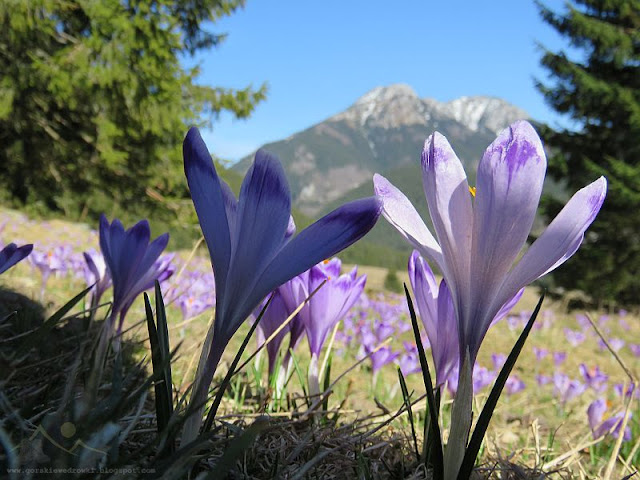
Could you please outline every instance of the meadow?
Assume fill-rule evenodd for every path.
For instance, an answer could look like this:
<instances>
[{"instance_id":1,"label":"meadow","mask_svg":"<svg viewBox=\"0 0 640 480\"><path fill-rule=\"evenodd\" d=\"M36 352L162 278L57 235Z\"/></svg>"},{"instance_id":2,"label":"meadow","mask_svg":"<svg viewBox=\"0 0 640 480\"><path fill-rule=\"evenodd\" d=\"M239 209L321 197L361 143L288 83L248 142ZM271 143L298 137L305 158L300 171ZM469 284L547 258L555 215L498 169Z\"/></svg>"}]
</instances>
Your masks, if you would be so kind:
<instances>
[{"instance_id":1,"label":"meadow","mask_svg":"<svg viewBox=\"0 0 640 480\"><path fill-rule=\"evenodd\" d=\"M612 458L615 463L610 479L631 475L640 464L640 392L629 388L640 357L640 319L637 312L567 310L569 294L558 300L547 299L501 397L486 436L478 463L492 467L510 465L498 478L524 478L526 468L547 472L551 478L602 478ZM404 295L384 290L386 271L382 268L359 266L358 275L367 274L365 291L332 333L331 381L339 377L323 407L324 416L333 418L333 438L325 437L316 457L296 468L306 467L306 478L329 478L342 468L354 468L361 478L399 478L392 461L407 466L402 478L420 478L420 472L413 471L415 443L421 443L425 410L424 387ZM43 306L44 319L87 286L87 269L82 252L99 249L97 232L90 226L58 221L33 221L16 211L2 210L0 241L35 244L31 256L0 277L2 292L14 291ZM179 346L171 364L176 399L188 393L215 304L213 277L206 249L199 243L191 250L170 253L174 274L162 284L171 349ZM232 425L248 425L264 415L276 422L299 419L308 408L306 377L309 355L305 338L294 352L296 367L281 398L276 398L267 378L267 360L264 352L251 359L231 381L217 418ZM539 290L530 286L510 314L491 328L483 344L473 376L475 411L479 411L500 368L539 299ZM124 338L131 349L131 364L139 362L151 372L149 338L146 327L144 303L141 296L134 301L124 325ZM344 464L349 455L320 454L348 443L354 432L369 431L367 447L358 446L369 455L370 466ZM628 411L627 434L619 446L616 435L595 433L602 421ZM295 448L307 433L290 430L286 435L278 431L279 447L255 447L255 457L269 458L269 449ZM249 327L248 321L234 337L217 370L214 384L220 382ZM6 405L16 384L12 384L11 362L5 360L0 381L5 416L20 409ZM408 417L396 371L402 368L412 400L423 398L412 406L414 419ZM149 420L131 429L132 438L153 428L153 409L147 404L142 415ZM587 410L598 398L607 406L603 415L590 421ZM441 415L443 438L449 434L448 415ZM449 411L452 394L444 393L441 410ZM252 337L242 361L256 350L256 340ZM82 301L71 312L80 313L89 306ZM41 413L54 408L54 402L37 407ZM406 272L397 272L401 282L409 284ZM264 465L266 476L239 476L229 478L270 478ZM40 413L30 423L32 430L43 417ZM35 385L46 385L47 378L33 379ZM108 304L97 311L98 319L108 308ZM353 266L342 265L342 272L349 272ZM22 333L28 333L29 325L22 325ZM416 424L414 441L410 423ZM373 343L379 350L363 348ZM274 459L264 460L272 469ZM250 463L245 456L237 464ZM315 421L310 427L323 430ZM600 337L590 318L609 345Z\"/></svg>"}]
</instances>

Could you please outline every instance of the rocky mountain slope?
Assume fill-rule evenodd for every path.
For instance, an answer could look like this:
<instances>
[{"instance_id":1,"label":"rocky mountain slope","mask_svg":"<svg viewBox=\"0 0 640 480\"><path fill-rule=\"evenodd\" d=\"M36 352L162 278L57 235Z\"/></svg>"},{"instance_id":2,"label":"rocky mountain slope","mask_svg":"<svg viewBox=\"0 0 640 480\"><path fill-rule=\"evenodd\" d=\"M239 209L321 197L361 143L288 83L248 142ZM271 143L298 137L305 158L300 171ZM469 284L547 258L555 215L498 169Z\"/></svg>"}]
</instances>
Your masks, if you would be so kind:
<instances>
[{"instance_id":1,"label":"rocky mountain slope","mask_svg":"<svg viewBox=\"0 0 640 480\"><path fill-rule=\"evenodd\" d=\"M294 204L304 213L316 215L337 200L348 196L348 192L359 187L366 188L375 172L387 175L396 169L418 164L422 147L426 137L436 130L447 137L471 173L485 149L500 130L517 119L528 118L526 112L498 98L488 97L462 97L445 104L429 98L419 98L410 86L401 84L375 88L362 96L348 109L286 139L268 144L263 147L279 156L283 163L290 183ZM253 158L251 154L232 168L241 173L247 169Z\"/></svg>"}]
</instances>

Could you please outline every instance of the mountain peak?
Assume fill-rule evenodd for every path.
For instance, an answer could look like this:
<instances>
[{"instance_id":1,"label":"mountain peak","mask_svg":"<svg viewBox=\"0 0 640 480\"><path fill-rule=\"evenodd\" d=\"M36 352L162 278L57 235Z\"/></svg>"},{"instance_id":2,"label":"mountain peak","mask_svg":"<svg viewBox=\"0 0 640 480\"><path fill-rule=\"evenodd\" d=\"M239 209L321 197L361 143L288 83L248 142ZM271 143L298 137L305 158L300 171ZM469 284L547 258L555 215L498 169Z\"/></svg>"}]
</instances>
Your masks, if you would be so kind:
<instances>
[{"instance_id":1,"label":"mountain peak","mask_svg":"<svg viewBox=\"0 0 640 480\"><path fill-rule=\"evenodd\" d=\"M364 127L365 125L376 126L387 129L405 125L419 124L424 122L424 113L420 100L415 91L407 84L393 84L388 86L380 86L371 90L361 97L350 107L345 111L335 116L330 120L344 120L350 123Z\"/></svg>"},{"instance_id":2,"label":"mountain peak","mask_svg":"<svg viewBox=\"0 0 640 480\"><path fill-rule=\"evenodd\" d=\"M500 98L487 96L464 96L443 104L444 110L457 121L463 124L473 131L478 131L481 126L497 134L507 125L512 123L516 120L529 118L529 115L523 110L511 104Z\"/></svg>"},{"instance_id":3,"label":"mountain peak","mask_svg":"<svg viewBox=\"0 0 640 480\"><path fill-rule=\"evenodd\" d=\"M394 84L374 88L355 101L349 108L284 140L267 145L266 148L281 157L288 177L294 202L304 213L318 213L326 206L359 185L366 184L368 189L374 172L387 173L416 163L426 137L436 130L447 137L459 157L472 173L485 148L495 139L496 133L517 120L528 117L524 111L499 98L484 96L468 96L445 102L419 97L411 87L405 84ZM253 157L247 157L233 168L237 171L247 170Z\"/></svg>"},{"instance_id":4,"label":"mountain peak","mask_svg":"<svg viewBox=\"0 0 640 480\"><path fill-rule=\"evenodd\" d=\"M356 101L355 105L364 104L369 104L373 102L387 102L399 97L407 97L416 99L417 95L413 88L407 84L398 83L400 84L394 84L387 86L378 86L366 93Z\"/></svg>"}]
</instances>

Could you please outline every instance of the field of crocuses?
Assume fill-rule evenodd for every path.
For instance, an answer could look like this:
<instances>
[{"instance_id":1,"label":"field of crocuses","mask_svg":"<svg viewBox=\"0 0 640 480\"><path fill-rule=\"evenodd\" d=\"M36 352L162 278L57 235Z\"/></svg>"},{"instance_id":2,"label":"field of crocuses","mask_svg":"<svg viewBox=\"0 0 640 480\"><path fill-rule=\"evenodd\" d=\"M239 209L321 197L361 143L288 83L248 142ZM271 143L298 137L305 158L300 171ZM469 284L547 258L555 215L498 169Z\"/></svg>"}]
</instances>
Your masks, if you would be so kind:
<instances>
[{"instance_id":1,"label":"field of crocuses","mask_svg":"<svg viewBox=\"0 0 640 480\"><path fill-rule=\"evenodd\" d=\"M346 478L421 478L427 469L434 478L468 478L475 462L537 475L546 472L590 478L632 475L640 460L640 390L635 388L640 345L640 323L636 313L566 311L563 300L538 302L538 291L527 285L574 254L605 196L606 183L602 178L576 194L537 242L521 255L535 212L544 174L542 149L533 129L522 121L498 137L480 163L477 188L470 188L445 138L432 136L421 159L434 198L428 198L438 240L428 230L404 195L379 174L374 180L377 197L347 204L298 234L289 214L291 201L281 194L284 174L276 158L259 151L238 199L218 177L196 129L185 138L185 170L210 256L198 242L192 251L172 252L168 234L152 239L147 220L130 227L103 216L94 228L57 221L38 222L10 210L2 213L1 285L45 306L41 318L31 330L16 323L15 302L0 310L0 344L6 370L0 378L4 413L24 420L0 421L1 460L16 473L26 458L14 444L39 432L71 456L80 441L83 458L58 460L62 466L90 474L96 466L143 467L169 479L203 471L221 478L330 478L325 466L346 441L339 433L347 424L350 438L363 438ZM377 270L344 265L334 254L366 233L382 213L417 249L406 262L410 298L381 290ZM58 396L40 398L40 378L29 378L28 354L49 333L79 320L92 335L78 353L78 361L59 366L72 379ZM301 464L297 447L248 459L248 448L277 429L267 418L304 419L311 438L331 425L338 437L326 440ZM145 389L126 388L133 376L120 377L125 352L132 355L127 364L140 363L152 377ZM40 399L27 420L14 402L26 383L29 395ZM497 221L493 210L506 197L509 203ZM157 430L146 445L138 436ZM148 404L146 394L153 384L154 401ZM148 292L155 302L144 303L141 292ZM274 223L282 235L268 238ZM506 221L512 237L500 235ZM484 228L472 219L475 214L486 221ZM451 218L438 208L456 211ZM79 428L80 419L93 427ZM523 231L512 231L522 221Z\"/></svg>"},{"instance_id":2,"label":"field of crocuses","mask_svg":"<svg viewBox=\"0 0 640 480\"><path fill-rule=\"evenodd\" d=\"M630 386L627 377L590 324L584 312L566 314L560 302L542 310L529 342L507 384L488 437L486 454L514 455L532 465L545 459L549 464L569 451L574 453L557 464L568 464L573 471L600 472L613 449L617 433L608 431L623 414ZM376 290L365 288L338 325L333 343L334 359L333 371L337 373L369 354L367 358L337 386L331 403L339 404L346 397L345 410L363 415L381 411L372 398L393 412L402 404L402 397L395 370L399 366L410 386L420 393L420 366L405 301L402 296L381 291L379 281ZM15 212L5 211L2 215L3 230L1 239L6 243L10 238L20 244L37 237L31 257L1 277L3 287L17 290L53 309L86 285L95 281L82 252L98 255L98 234L88 227L59 221L45 222L31 220ZM181 355L176 362L176 386L186 386L194 372L193 353L201 342L215 305L215 289L209 261L199 253L189 259L189 252L170 254L174 274L161 284L168 307L170 336L173 346L181 342ZM474 389L478 402L482 402L518 333L526 322L535 303L535 292L531 289L514 309L491 329L474 371ZM636 365L640 356L640 330L637 316L623 310L615 313L589 312L611 346L631 368ZM621 458L630 455L640 432L640 395L635 391L636 401L631 404L631 419L625 432ZM300 337L295 353L305 366L310 359L305 339ZM143 302L138 298L132 307L131 325L143 317ZM302 394L299 378L294 375L286 389L289 395ZM267 359L263 358L256 389L267 384ZM282 333L283 347L267 349L271 358L292 341ZM447 396L455 392L455 380L447 383ZM140 327L131 333L137 338L144 337L144 331ZM273 332L265 322L261 339ZM228 410L236 406L229 399Z\"/></svg>"}]
</instances>

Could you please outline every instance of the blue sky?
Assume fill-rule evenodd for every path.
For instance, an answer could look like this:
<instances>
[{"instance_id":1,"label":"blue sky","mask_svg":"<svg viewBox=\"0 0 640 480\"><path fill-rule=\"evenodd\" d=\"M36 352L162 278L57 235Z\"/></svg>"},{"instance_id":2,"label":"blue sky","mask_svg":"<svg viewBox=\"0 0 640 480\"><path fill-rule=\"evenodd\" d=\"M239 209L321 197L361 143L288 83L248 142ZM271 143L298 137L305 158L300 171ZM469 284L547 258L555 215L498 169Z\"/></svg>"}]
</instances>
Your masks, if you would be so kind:
<instances>
[{"instance_id":1,"label":"blue sky","mask_svg":"<svg viewBox=\"0 0 640 480\"><path fill-rule=\"evenodd\" d=\"M372 0L313 1L299 0L248 0L245 8L213 25L212 31L229 33L221 47L197 55L203 72L198 83L234 88L267 83L269 88L268 99L260 104L249 119L238 120L225 113L203 135L212 153L224 159L237 160L267 142L282 139L345 109L359 97L376 86L402 82L411 85L420 97L430 97L440 101L448 101L461 96L488 95L501 97L527 111L533 118L553 123L560 121L534 88L534 77L546 80L546 74L539 66L541 54L536 41L554 51L565 46L565 41L540 19L532 0L430 1L399 0L395 2ZM564 1L545 0L547 5L557 11L563 11Z\"/></svg>"}]
</instances>

